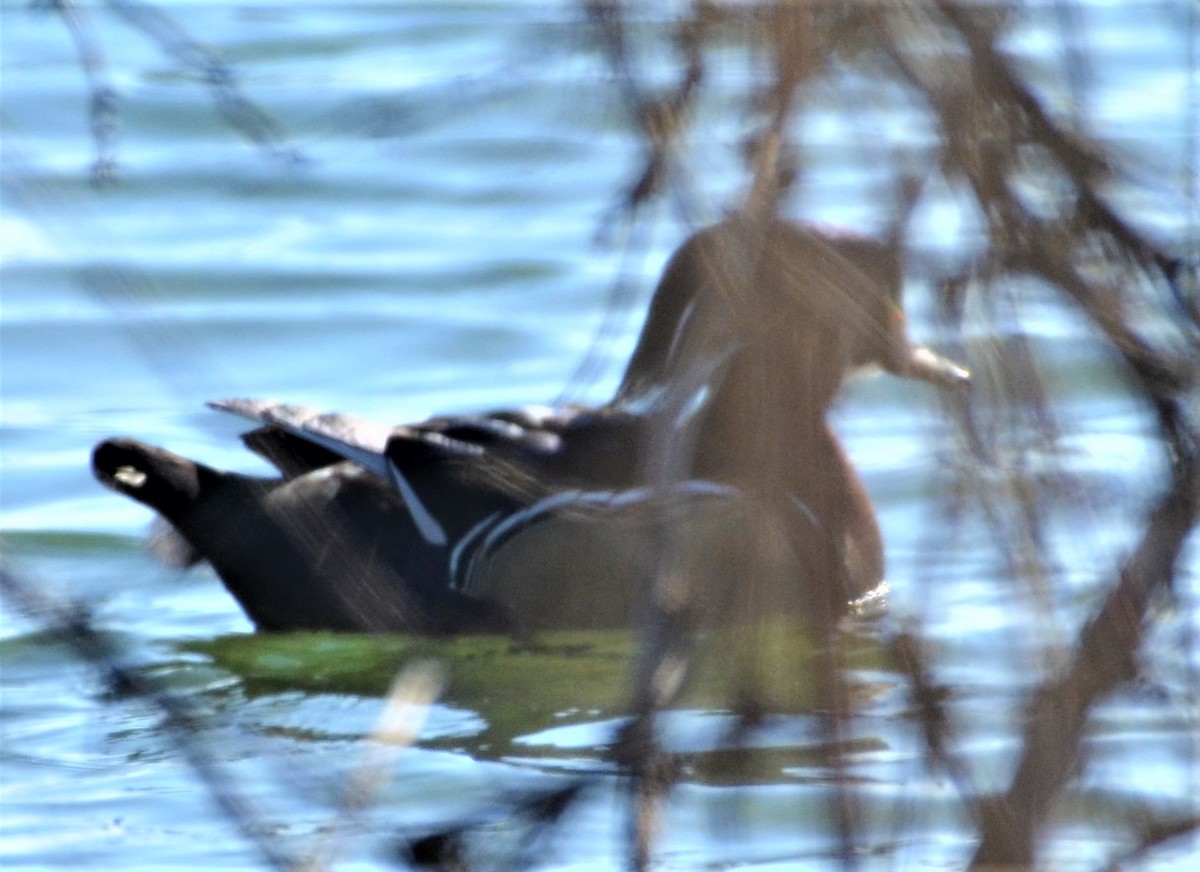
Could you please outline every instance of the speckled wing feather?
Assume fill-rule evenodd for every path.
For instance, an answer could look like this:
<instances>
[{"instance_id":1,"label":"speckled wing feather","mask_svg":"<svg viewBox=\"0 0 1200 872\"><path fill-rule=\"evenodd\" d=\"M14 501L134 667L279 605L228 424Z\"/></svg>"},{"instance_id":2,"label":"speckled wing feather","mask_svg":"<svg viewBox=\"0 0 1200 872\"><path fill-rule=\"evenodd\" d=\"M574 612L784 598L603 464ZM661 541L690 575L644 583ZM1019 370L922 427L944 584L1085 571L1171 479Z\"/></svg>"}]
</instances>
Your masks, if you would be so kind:
<instances>
[{"instance_id":1,"label":"speckled wing feather","mask_svg":"<svg viewBox=\"0 0 1200 872\"><path fill-rule=\"evenodd\" d=\"M263 425L243 437L248 447L270 460L289 478L341 460L348 460L393 483L426 541L437 546L447 544L444 526L427 508L428 501L413 484L414 473L447 461L478 463L486 467L492 458L512 459L553 453L561 447L557 430L575 414L567 411L565 419L540 408L507 410L493 414L434 417L418 424L390 427L345 414L322 412L311 407L280 403L268 400L230 399L210 402L209 407L238 415Z\"/></svg>"},{"instance_id":2,"label":"speckled wing feather","mask_svg":"<svg viewBox=\"0 0 1200 872\"><path fill-rule=\"evenodd\" d=\"M324 464L307 461L286 438L291 437L355 463L384 478L389 478L388 464L384 454L388 440L397 429L348 414L322 412L311 407L281 403L269 400L227 399L207 403L212 408L241 416L265 425L266 429L252 431L246 440L248 446L274 463L287 475L293 475Z\"/></svg>"}]
</instances>

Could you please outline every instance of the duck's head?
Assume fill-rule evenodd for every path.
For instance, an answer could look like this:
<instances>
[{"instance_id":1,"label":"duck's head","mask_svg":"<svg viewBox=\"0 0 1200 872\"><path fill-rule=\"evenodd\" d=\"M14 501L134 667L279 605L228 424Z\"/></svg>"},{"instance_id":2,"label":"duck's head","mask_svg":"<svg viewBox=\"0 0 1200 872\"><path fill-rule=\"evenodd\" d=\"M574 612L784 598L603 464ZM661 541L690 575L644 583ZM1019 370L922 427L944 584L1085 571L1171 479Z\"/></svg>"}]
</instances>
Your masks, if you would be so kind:
<instances>
[{"instance_id":1,"label":"duck's head","mask_svg":"<svg viewBox=\"0 0 1200 872\"><path fill-rule=\"evenodd\" d=\"M646 400L687 373L710 365L698 362L735 354L755 358L754 376L776 384L804 381L812 389L814 414L821 413L846 375L854 369L873 364L899 376L927 381L943 387L964 388L970 381L968 370L909 340L901 303L902 271L898 246L856 234L811 227L777 219L761 223L738 214L691 236L672 256L656 289L643 329L618 391L617 402L632 403Z\"/></svg>"}]
</instances>

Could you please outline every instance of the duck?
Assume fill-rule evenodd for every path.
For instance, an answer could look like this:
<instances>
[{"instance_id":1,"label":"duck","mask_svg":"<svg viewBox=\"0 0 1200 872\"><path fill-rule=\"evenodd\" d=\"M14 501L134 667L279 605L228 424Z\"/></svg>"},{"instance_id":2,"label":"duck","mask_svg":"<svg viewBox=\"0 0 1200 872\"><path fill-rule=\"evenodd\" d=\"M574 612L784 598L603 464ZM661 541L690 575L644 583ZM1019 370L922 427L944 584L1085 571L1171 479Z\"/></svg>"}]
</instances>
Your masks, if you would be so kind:
<instances>
[{"instance_id":1,"label":"duck","mask_svg":"<svg viewBox=\"0 0 1200 872\"><path fill-rule=\"evenodd\" d=\"M92 470L103 484L155 510L170 527L170 537L159 544L181 566L207 561L258 631L396 632L437 636L468 633L505 633L522 638L550 630L621 629L636 625L643 607L643 585L658 571L661 552L669 547L676 573L703 581L695 593L705 615L730 614L743 605L729 594L759 580L804 577L804 560L779 533L794 521L770 518L770 509L733 487L693 478L660 486L616 482L609 490L587 485L554 489L534 475L541 488L536 496L497 481L490 463L476 468L478 454L459 445L432 438L405 461L408 498L389 479L353 461L343 460L288 476L267 477L225 472L130 438L112 438L99 443L93 451ZM771 612L794 611L803 598L791 586L774 588ZM543 455L532 450L520 463L536 470ZM421 515L437 520L436 534L422 528ZM757 613L764 612L766 599L759 593ZM396 458L395 441L385 456ZM511 445L507 460L517 462Z\"/></svg>"},{"instance_id":2,"label":"duck","mask_svg":"<svg viewBox=\"0 0 1200 872\"><path fill-rule=\"evenodd\" d=\"M745 577L779 579L772 592L755 596L758 610L817 610L832 616L884 577L883 542L869 494L825 416L841 382L853 368L873 363L897 375L957 388L970 382L967 370L908 340L899 301L900 272L894 249L863 237L833 235L780 218L761 223L738 214L691 236L672 256L656 288L643 329L613 399L602 406L526 407L474 415L441 416L394 427L265 400L222 400L209 405L256 422L242 441L277 467L281 477L268 479L221 472L132 439L105 440L93 452L93 469L100 482L156 510L177 532L191 558L207 560L258 630L315 629L433 633L628 627L643 606L645 580L661 568L665 543L677 570L696 579L706 614L734 615L729 599Z\"/></svg>"},{"instance_id":3,"label":"duck","mask_svg":"<svg viewBox=\"0 0 1200 872\"><path fill-rule=\"evenodd\" d=\"M92 470L102 484L153 509L171 530L156 550L170 562L185 566L207 561L257 630L268 632L292 631L397 632L436 636L465 632L508 632L513 624L499 605L451 590L433 570L441 556L424 542L411 517L389 483L348 460L325 465L303 474L281 477L251 476L218 470L161 448L128 438L111 438L98 443L92 451Z\"/></svg>"}]
</instances>

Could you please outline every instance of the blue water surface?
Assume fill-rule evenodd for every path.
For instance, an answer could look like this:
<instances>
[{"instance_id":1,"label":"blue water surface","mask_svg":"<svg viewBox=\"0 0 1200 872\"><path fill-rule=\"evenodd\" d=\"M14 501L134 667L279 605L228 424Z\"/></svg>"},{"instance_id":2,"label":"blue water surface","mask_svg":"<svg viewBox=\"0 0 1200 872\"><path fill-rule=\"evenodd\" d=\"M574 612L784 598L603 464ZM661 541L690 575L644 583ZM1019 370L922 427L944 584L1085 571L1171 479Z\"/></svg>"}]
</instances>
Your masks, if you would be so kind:
<instances>
[{"instance_id":1,"label":"blue water surface","mask_svg":"<svg viewBox=\"0 0 1200 872\"><path fill-rule=\"evenodd\" d=\"M206 748L281 839L302 855L319 845L382 704L376 696L298 691L259 693L178 643L252 630L208 568L183 572L159 565L142 547L150 512L99 487L88 470L93 443L126 434L225 469L267 471L236 439L241 426L202 405L219 396L270 397L397 423L437 412L610 396L660 267L689 225L660 205L626 249L621 224L602 229L644 158L616 84L576 5L535 2L159 3L188 35L234 71L245 96L271 115L278 142L257 147L227 124L186 53L168 54L110 3L81 7L106 60L102 73L119 93L118 182L94 187L85 80L63 19L23 1L2 0L3 206L0 216L0 521L6 563L55 594L82 601L125 658L162 675L205 711ZM1113 576L1160 484L1165 464L1146 410L1128 396L1116 364L1075 314L1034 286L1024 290L1021 325L1046 371L1064 427L1052 464L1064 483L1050 528L1060 557L1045 626L1025 625L1031 593L1006 583L1012 564L981 517L949 519L953 438L931 389L880 376L850 385L834 418L876 501L887 540L894 620L919 613L945 680L958 689L953 709L977 783L1002 788L1016 753L1022 691L1045 670ZM262 861L197 780L156 708L117 693L41 622L0 602L0 865L7 869L256 868ZM1097 823L1146 807L1196 815L1200 767L1195 766L1198 566L1194 547L1181 573L1180 606L1161 620L1149 645L1150 677L1098 713L1091 758L1047 848L1055 869L1094 869L1131 841L1130 831ZM1078 121L1148 169L1112 195L1168 240L1197 227L1195 82L1189 83L1185 3L1086 4L1074 25L1080 45L1103 56ZM398 833L432 831L511 791L601 766L612 718L534 729L503 755L469 748L482 717L451 702L432 708L421 741L339 845L340 868L379 868ZM820 769L800 757L771 780L737 785L686 779L674 795L659 859L661 868L826 868L836 860ZM974 847L964 808L950 785L926 777L899 675L883 672L858 676L871 690L851 764L867 819L863 868L957 868ZM878 156L932 142L920 112L893 93L846 113L846 95L869 93L872 81L848 76L802 127L810 165L788 211L797 216L878 233L877 198L890 177ZM747 123L735 110L756 75L733 40L720 51L686 179L693 224L715 219L739 200L744 180L737 151ZM931 280L978 245L979 218L936 184L918 209L912 250L925 256L906 289L914 334L941 342L930 299ZM625 815L616 780L578 805L541 859L554 869L622 868ZM1060 23L1047 14L1014 31L1012 52L1031 62L1063 107ZM687 711L667 724L680 749L708 747L727 725L723 711ZM671 81L676 61L651 12L641 23L649 79ZM813 720L781 717L763 729L764 746L801 749L816 742ZM1152 853L1141 868L1183 868L1200 858L1194 842ZM494 860L517 837L497 825L474 849ZM959 350L986 373L984 345Z\"/></svg>"}]
</instances>

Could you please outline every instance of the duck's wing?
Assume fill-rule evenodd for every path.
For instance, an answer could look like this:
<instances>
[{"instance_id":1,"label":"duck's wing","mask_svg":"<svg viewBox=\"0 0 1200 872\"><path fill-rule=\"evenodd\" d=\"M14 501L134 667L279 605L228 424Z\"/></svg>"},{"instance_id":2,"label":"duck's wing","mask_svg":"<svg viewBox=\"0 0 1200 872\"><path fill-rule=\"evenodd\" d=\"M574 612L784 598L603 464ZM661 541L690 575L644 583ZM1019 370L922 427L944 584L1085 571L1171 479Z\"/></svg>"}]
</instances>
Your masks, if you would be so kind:
<instances>
[{"instance_id":1,"label":"duck's wing","mask_svg":"<svg viewBox=\"0 0 1200 872\"><path fill-rule=\"evenodd\" d=\"M275 464L288 477L346 459L393 483L425 540L434 545L448 545L445 526L427 506L436 498L425 489L445 486L451 467L463 500L500 490L486 475L471 472L535 462L561 450L564 432L571 431L580 412L576 408L554 411L538 407L503 410L479 415L440 416L415 424L390 427L346 414L322 412L311 407L265 400L227 399L208 403L211 408L235 414L264 425L244 436L246 445Z\"/></svg>"},{"instance_id":2,"label":"duck's wing","mask_svg":"<svg viewBox=\"0 0 1200 872\"><path fill-rule=\"evenodd\" d=\"M437 417L418 424L394 428L386 446L387 475L401 495L422 534L430 544L451 545L446 526L438 520L438 508L455 516L455 528L462 531L465 521L478 522L502 506L512 509L545 493L569 486L563 471L592 475L583 468L595 460L611 438L607 435L607 416L598 413L594 424L592 410L570 408L553 412L537 407L470 415ZM622 463L631 466L631 458L621 456Z\"/></svg>"},{"instance_id":3,"label":"duck's wing","mask_svg":"<svg viewBox=\"0 0 1200 872\"><path fill-rule=\"evenodd\" d=\"M265 457L289 477L343 460L350 460L387 479L388 474L384 451L394 428L348 414L323 412L308 406L279 403L271 400L225 399L207 403L210 408L235 414L264 425L243 437L247 447Z\"/></svg>"},{"instance_id":4,"label":"duck's wing","mask_svg":"<svg viewBox=\"0 0 1200 872\"><path fill-rule=\"evenodd\" d=\"M596 407L572 405L553 410L537 407L503 410L477 415L435 419L394 432L386 451L394 473L416 473L438 463L451 461L458 478L524 502L563 490L612 490L630 487L637 479L648 417L614 405Z\"/></svg>"},{"instance_id":5,"label":"duck's wing","mask_svg":"<svg viewBox=\"0 0 1200 872\"><path fill-rule=\"evenodd\" d=\"M231 413L264 425L244 435L247 446L280 467L280 448L292 450L302 445L312 455L303 472L342 460L350 460L379 475L387 476L383 458L392 439L411 447L408 457L428 462L473 456L487 450L545 453L555 451L561 442L557 434L571 425L583 407L555 410L540 406L521 407L480 414L436 416L415 424L389 426L348 414L326 412L307 406L252 399L225 399L208 402L210 408ZM303 458L284 459L286 465L294 465Z\"/></svg>"},{"instance_id":6,"label":"duck's wing","mask_svg":"<svg viewBox=\"0 0 1200 872\"><path fill-rule=\"evenodd\" d=\"M265 425L243 437L247 446L277 465L286 476L303 470L307 463L331 457L335 461L348 460L394 484L420 533L428 543L439 546L448 544L445 530L388 456L389 443L394 436L401 442L414 442L418 448L424 448L427 441L422 434L403 427L389 427L346 414L322 412L307 406L279 403L270 400L226 399L207 403L212 408L238 415ZM438 452L425 450L425 456L436 456Z\"/></svg>"}]
</instances>

